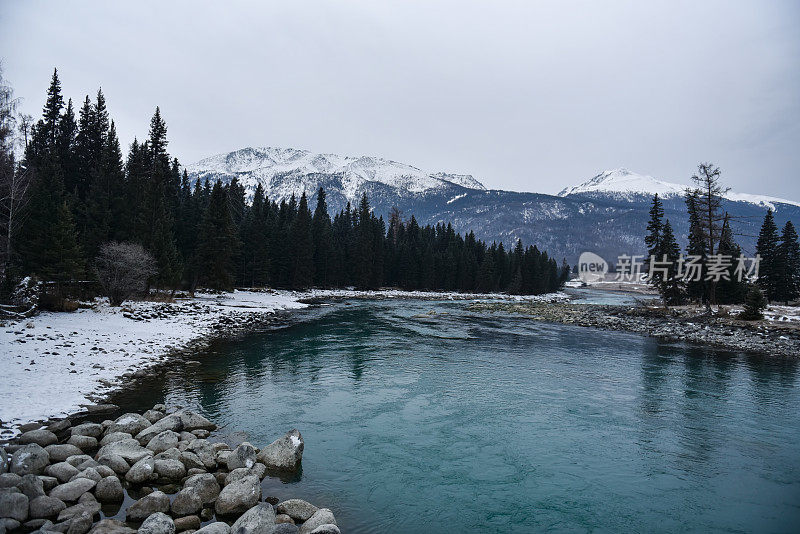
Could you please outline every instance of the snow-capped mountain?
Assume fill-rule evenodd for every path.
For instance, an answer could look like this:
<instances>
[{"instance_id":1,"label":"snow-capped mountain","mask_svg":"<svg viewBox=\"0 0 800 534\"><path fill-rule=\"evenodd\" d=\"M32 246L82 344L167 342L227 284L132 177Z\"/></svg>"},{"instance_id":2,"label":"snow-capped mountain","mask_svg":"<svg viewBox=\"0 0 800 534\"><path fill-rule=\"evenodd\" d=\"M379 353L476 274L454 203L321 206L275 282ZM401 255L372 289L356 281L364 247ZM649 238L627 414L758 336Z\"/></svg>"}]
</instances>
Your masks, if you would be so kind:
<instances>
[{"instance_id":1,"label":"snow-capped mountain","mask_svg":"<svg viewBox=\"0 0 800 534\"><path fill-rule=\"evenodd\" d=\"M346 199L352 202L356 202L368 183L382 184L406 193L415 194L456 185L471 189L485 190L484 186L471 175L427 172L413 166L381 158L365 156L358 157L324 154L289 148L260 147L256 148L246 148L226 154L215 155L188 166L187 170L192 178L203 179L208 178L228 181L235 176L251 194L260 183L267 194L272 199L286 198L304 191L310 195L333 176L340 184L340 191Z\"/></svg>"},{"instance_id":2,"label":"snow-capped mountain","mask_svg":"<svg viewBox=\"0 0 800 534\"><path fill-rule=\"evenodd\" d=\"M587 195L595 197L601 195L619 200L639 200L640 195L651 197L657 193L662 198L682 197L691 186L668 182L657 179L651 176L638 174L622 168L602 172L577 186L568 187L559 192L558 196L565 197L571 195ZM750 203L777 210L780 204L800 206L800 202L774 197L729 191L725 196L729 200Z\"/></svg>"},{"instance_id":3,"label":"snow-capped mountain","mask_svg":"<svg viewBox=\"0 0 800 534\"><path fill-rule=\"evenodd\" d=\"M651 196L657 193L663 197L683 194L687 186L665 182L651 176L634 173L624 168L605 171L576 186L568 187L559 192L558 196L567 196L573 194L579 194L595 192L602 192L626 194L647 194Z\"/></svg>"},{"instance_id":4,"label":"snow-capped mountain","mask_svg":"<svg viewBox=\"0 0 800 534\"><path fill-rule=\"evenodd\" d=\"M420 224L450 223L460 233L474 232L477 237L490 243L495 241L511 247L519 238L526 244L534 244L554 257L572 262L584 251L592 251L613 262L620 254L641 254L645 249L643 238L652 196L656 191L663 198L665 214L672 224L679 241L684 244L688 226L683 194L688 185L672 183L622 169L604 172L577 186L564 189L557 196L535 193L488 190L472 176L426 171L410 165L373 157L352 157L281 148L248 148L207 158L187 167L190 179L230 182L235 176L251 194L260 183L271 200L278 201L306 192L313 210L319 186L325 188L330 215L339 212L348 202L355 203L365 192L375 213L385 218L393 207L399 208L406 219L415 216ZM746 253L753 253L756 236L767 207L773 208L777 224L781 227L789 219L800 225L800 208L797 202L756 195L729 193L723 208L734 216L734 228Z\"/></svg>"}]
</instances>

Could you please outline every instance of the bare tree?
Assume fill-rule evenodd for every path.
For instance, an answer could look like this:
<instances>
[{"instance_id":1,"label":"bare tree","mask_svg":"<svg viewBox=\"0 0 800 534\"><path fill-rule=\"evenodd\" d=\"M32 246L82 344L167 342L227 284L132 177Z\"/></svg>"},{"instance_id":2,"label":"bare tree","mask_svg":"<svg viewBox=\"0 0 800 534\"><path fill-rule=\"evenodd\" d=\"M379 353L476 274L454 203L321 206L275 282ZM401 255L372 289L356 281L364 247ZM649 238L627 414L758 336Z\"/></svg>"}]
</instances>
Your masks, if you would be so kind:
<instances>
[{"instance_id":1,"label":"bare tree","mask_svg":"<svg viewBox=\"0 0 800 534\"><path fill-rule=\"evenodd\" d=\"M727 215L722 209L723 196L731 189L720 186L719 182L721 174L720 169L711 163L701 163L698 167L698 174L692 176L692 180L696 185L696 207L699 220L698 230L704 245L706 256L715 255L722 233L723 223ZM709 309L711 305L716 304L716 299L715 295L716 283L712 281L708 285L708 299L706 304Z\"/></svg>"},{"instance_id":2,"label":"bare tree","mask_svg":"<svg viewBox=\"0 0 800 534\"><path fill-rule=\"evenodd\" d=\"M21 224L23 209L28 198L29 174L26 169L17 168L14 150L17 119L17 108L19 100L14 97L13 90L4 80L2 70L2 65L0 65L0 234L0 280L4 280L8 271L8 267L13 258L13 244L16 232Z\"/></svg>"},{"instance_id":3,"label":"bare tree","mask_svg":"<svg viewBox=\"0 0 800 534\"><path fill-rule=\"evenodd\" d=\"M109 299L112 306L119 306L126 300L135 295L146 292L148 278L157 274L156 264L152 255L139 244L126 242L110 242L103 245L96 260L95 271L99 281Z\"/></svg>"}]
</instances>

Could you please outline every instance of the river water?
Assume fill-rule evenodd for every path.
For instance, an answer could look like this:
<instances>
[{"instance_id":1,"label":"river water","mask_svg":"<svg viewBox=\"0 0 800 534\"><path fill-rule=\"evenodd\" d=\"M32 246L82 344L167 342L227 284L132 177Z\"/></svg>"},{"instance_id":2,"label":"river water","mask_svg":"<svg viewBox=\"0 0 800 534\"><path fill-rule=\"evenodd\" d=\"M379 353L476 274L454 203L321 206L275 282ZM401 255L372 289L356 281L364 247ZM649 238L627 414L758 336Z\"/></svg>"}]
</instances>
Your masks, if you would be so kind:
<instances>
[{"instance_id":1,"label":"river water","mask_svg":"<svg viewBox=\"0 0 800 534\"><path fill-rule=\"evenodd\" d=\"M352 532L686 532L797 532L800 527L800 385L797 362L665 343L636 335L535 322L520 315L473 313L463 301L382 300L338 303L296 312L292 326L217 344L197 365L181 367L113 400L125 408L143 410L160 400L196 407L221 425L220 433L232 441L247 439L259 447L296 426L306 442L302 473L290 480L266 479L263 492L282 499L296 497L333 509L343 531Z\"/></svg>"}]
</instances>

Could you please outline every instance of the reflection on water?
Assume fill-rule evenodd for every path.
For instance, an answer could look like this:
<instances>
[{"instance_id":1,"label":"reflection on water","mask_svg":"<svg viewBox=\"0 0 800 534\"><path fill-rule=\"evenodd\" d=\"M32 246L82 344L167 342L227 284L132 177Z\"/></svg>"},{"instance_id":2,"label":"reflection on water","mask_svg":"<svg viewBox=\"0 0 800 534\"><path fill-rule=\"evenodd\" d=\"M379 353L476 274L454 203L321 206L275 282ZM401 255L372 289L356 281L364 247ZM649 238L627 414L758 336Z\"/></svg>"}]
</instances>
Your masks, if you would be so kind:
<instances>
[{"instance_id":1,"label":"reflection on water","mask_svg":"<svg viewBox=\"0 0 800 534\"><path fill-rule=\"evenodd\" d=\"M160 401L196 406L223 426L221 433L244 429L255 444L265 444L295 426L307 440L301 479L287 483L269 479L264 492L281 498L298 497L333 508L342 527L354 532L569 531L794 531L800 523L800 395L796 362L668 344L633 335L534 322L522 317L499 314L484 316L466 310L460 302L380 301L334 305L300 312L301 322L288 328L216 345L200 366L175 369L168 377L151 379L143 390L114 399L128 408L144 409Z\"/></svg>"}]
</instances>

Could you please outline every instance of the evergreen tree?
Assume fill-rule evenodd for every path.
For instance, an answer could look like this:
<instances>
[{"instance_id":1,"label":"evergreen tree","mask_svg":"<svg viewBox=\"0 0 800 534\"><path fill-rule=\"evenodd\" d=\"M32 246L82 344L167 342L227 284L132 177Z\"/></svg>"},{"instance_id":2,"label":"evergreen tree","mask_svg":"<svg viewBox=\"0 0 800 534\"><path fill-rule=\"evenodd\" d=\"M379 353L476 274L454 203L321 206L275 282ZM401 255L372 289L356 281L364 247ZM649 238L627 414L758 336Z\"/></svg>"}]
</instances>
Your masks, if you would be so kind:
<instances>
[{"instance_id":1,"label":"evergreen tree","mask_svg":"<svg viewBox=\"0 0 800 534\"><path fill-rule=\"evenodd\" d=\"M210 288L220 290L230 290L233 286L233 261L235 250L235 231L233 221L224 189L218 180L212 188L208 204L201 223L200 241L198 245L198 266L201 283Z\"/></svg>"},{"instance_id":2,"label":"evergreen tree","mask_svg":"<svg viewBox=\"0 0 800 534\"><path fill-rule=\"evenodd\" d=\"M756 253L761 257L759 268L758 283L765 293L766 297L769 301L775 300L780 291L779 285L778 260L778 232L774 220L772 210L768 209L763 222L756 245Z\"/></svg>"},{"instance_id":3,"label":"evergreen tree","mask_svg":"<svg viewBox=\"0 0 800 534\"><path fill-rule=\"evenodd\" d=\"M776 255L775 275L777 292L775 296L775 300L787 303L800 297L800 244L798 244L798 237L795 229L791 221L787 221L782 231L780 244L777 246Z\"/></svg>"},{"instance_id":4,"label":"evergreen tree","mask_svg":"<svg viewBox=\"0 0 800 534\"><path fill-rule=\"evenodd\" d=\"M309 288L313 282L313 260L314 256L312 234L311 236L312 217L309 209L305 192L302 192L296 216L292 223L290 232L291 252L291 285L296 288Z\"/></svg>"},{"instance_id":5,"label":"evergreen tree","mask_svg":"<svg viewBox=\"0 0 800 534\"><path fill-rule=\"evenodd\" d=\"M332 261L332 224L328 214L328 210L325 190L320 186L317 195L317 202L312 221L312 229L314 256L314 285L321 287L328 287L331 281L330 274L330 269Z\"/></svg>"},{"instance_id":6,"label":"evergreen tree","mask_svg":"<svg viewBox=\"0 0 800 534\"><path fill-rule=\"evenodd\" d=\"M653 198L652 205L650 209L650 219L647 226L647 234L645 237L645 242L648 248L648 256L658 256L658 252L661 248L661 244L664 213L663 205L656 192Z\"/></svg>"},{"instance_id":7,"label":"evergreen tree","mask_svg":"<svg viewBox=\"0 0 800 534\"><path fill-rule=\"evenodd\" d=\"M762 291L756 285L751 285L748 290L746 295L744 309L737 317L743 320L756 320L763 319L763 311L767 305L767 301Z\"/></svg>"},{"instance_id":8,"label":"evergreen tree","mask_svg":"<svg viewBox=\"0 0 800 534\"><path fill-rule=\"evenodd\" d=\"M717 284L717 289L716 294L718 303L723 304L737 304L743 302L747 291L747 282L744 280L739 280L736 271L736 266L738 262L738 258L742 255L741 248L735 243L729 219L727 216L724 220L720 237L717 253L726 259L730 259L731 263L727 270L727 280L723 277Z\"/></svg>"},{"instance_id":9,"label":"evergreen tree","mask_svg":"<svg viewBox=\"0 0 800 534\"><path fill-rule=\"evenodd\" d=\"M658 257L664 259L668 262L668 271L661 279L659 286L660 293L666 306L682 304L685 298L685 291L684 284L677 271L680 254L680 249L675 237L669 221L667 219L662 228L659 249L655 251Z\"/></svg>"},{"instance_id":10,"label":"evergreen tree","mask_svg":"<svg viewBox=\"0 0 800 534\"><path fill-rule=\"evenodd\" d=\"M687 277L686 284L688 298L696 302L707 302L707 291L705 283L707 256L702 231L700 227L700 219L697 207L697 192L691 191L687 193L685 200L689 217L689 227L688 242L686 252L689 257L699 258L698 262L700 266L699 278L692 273L686 272L682 273L684 277Z\"/></svg>"}]
</instances>

